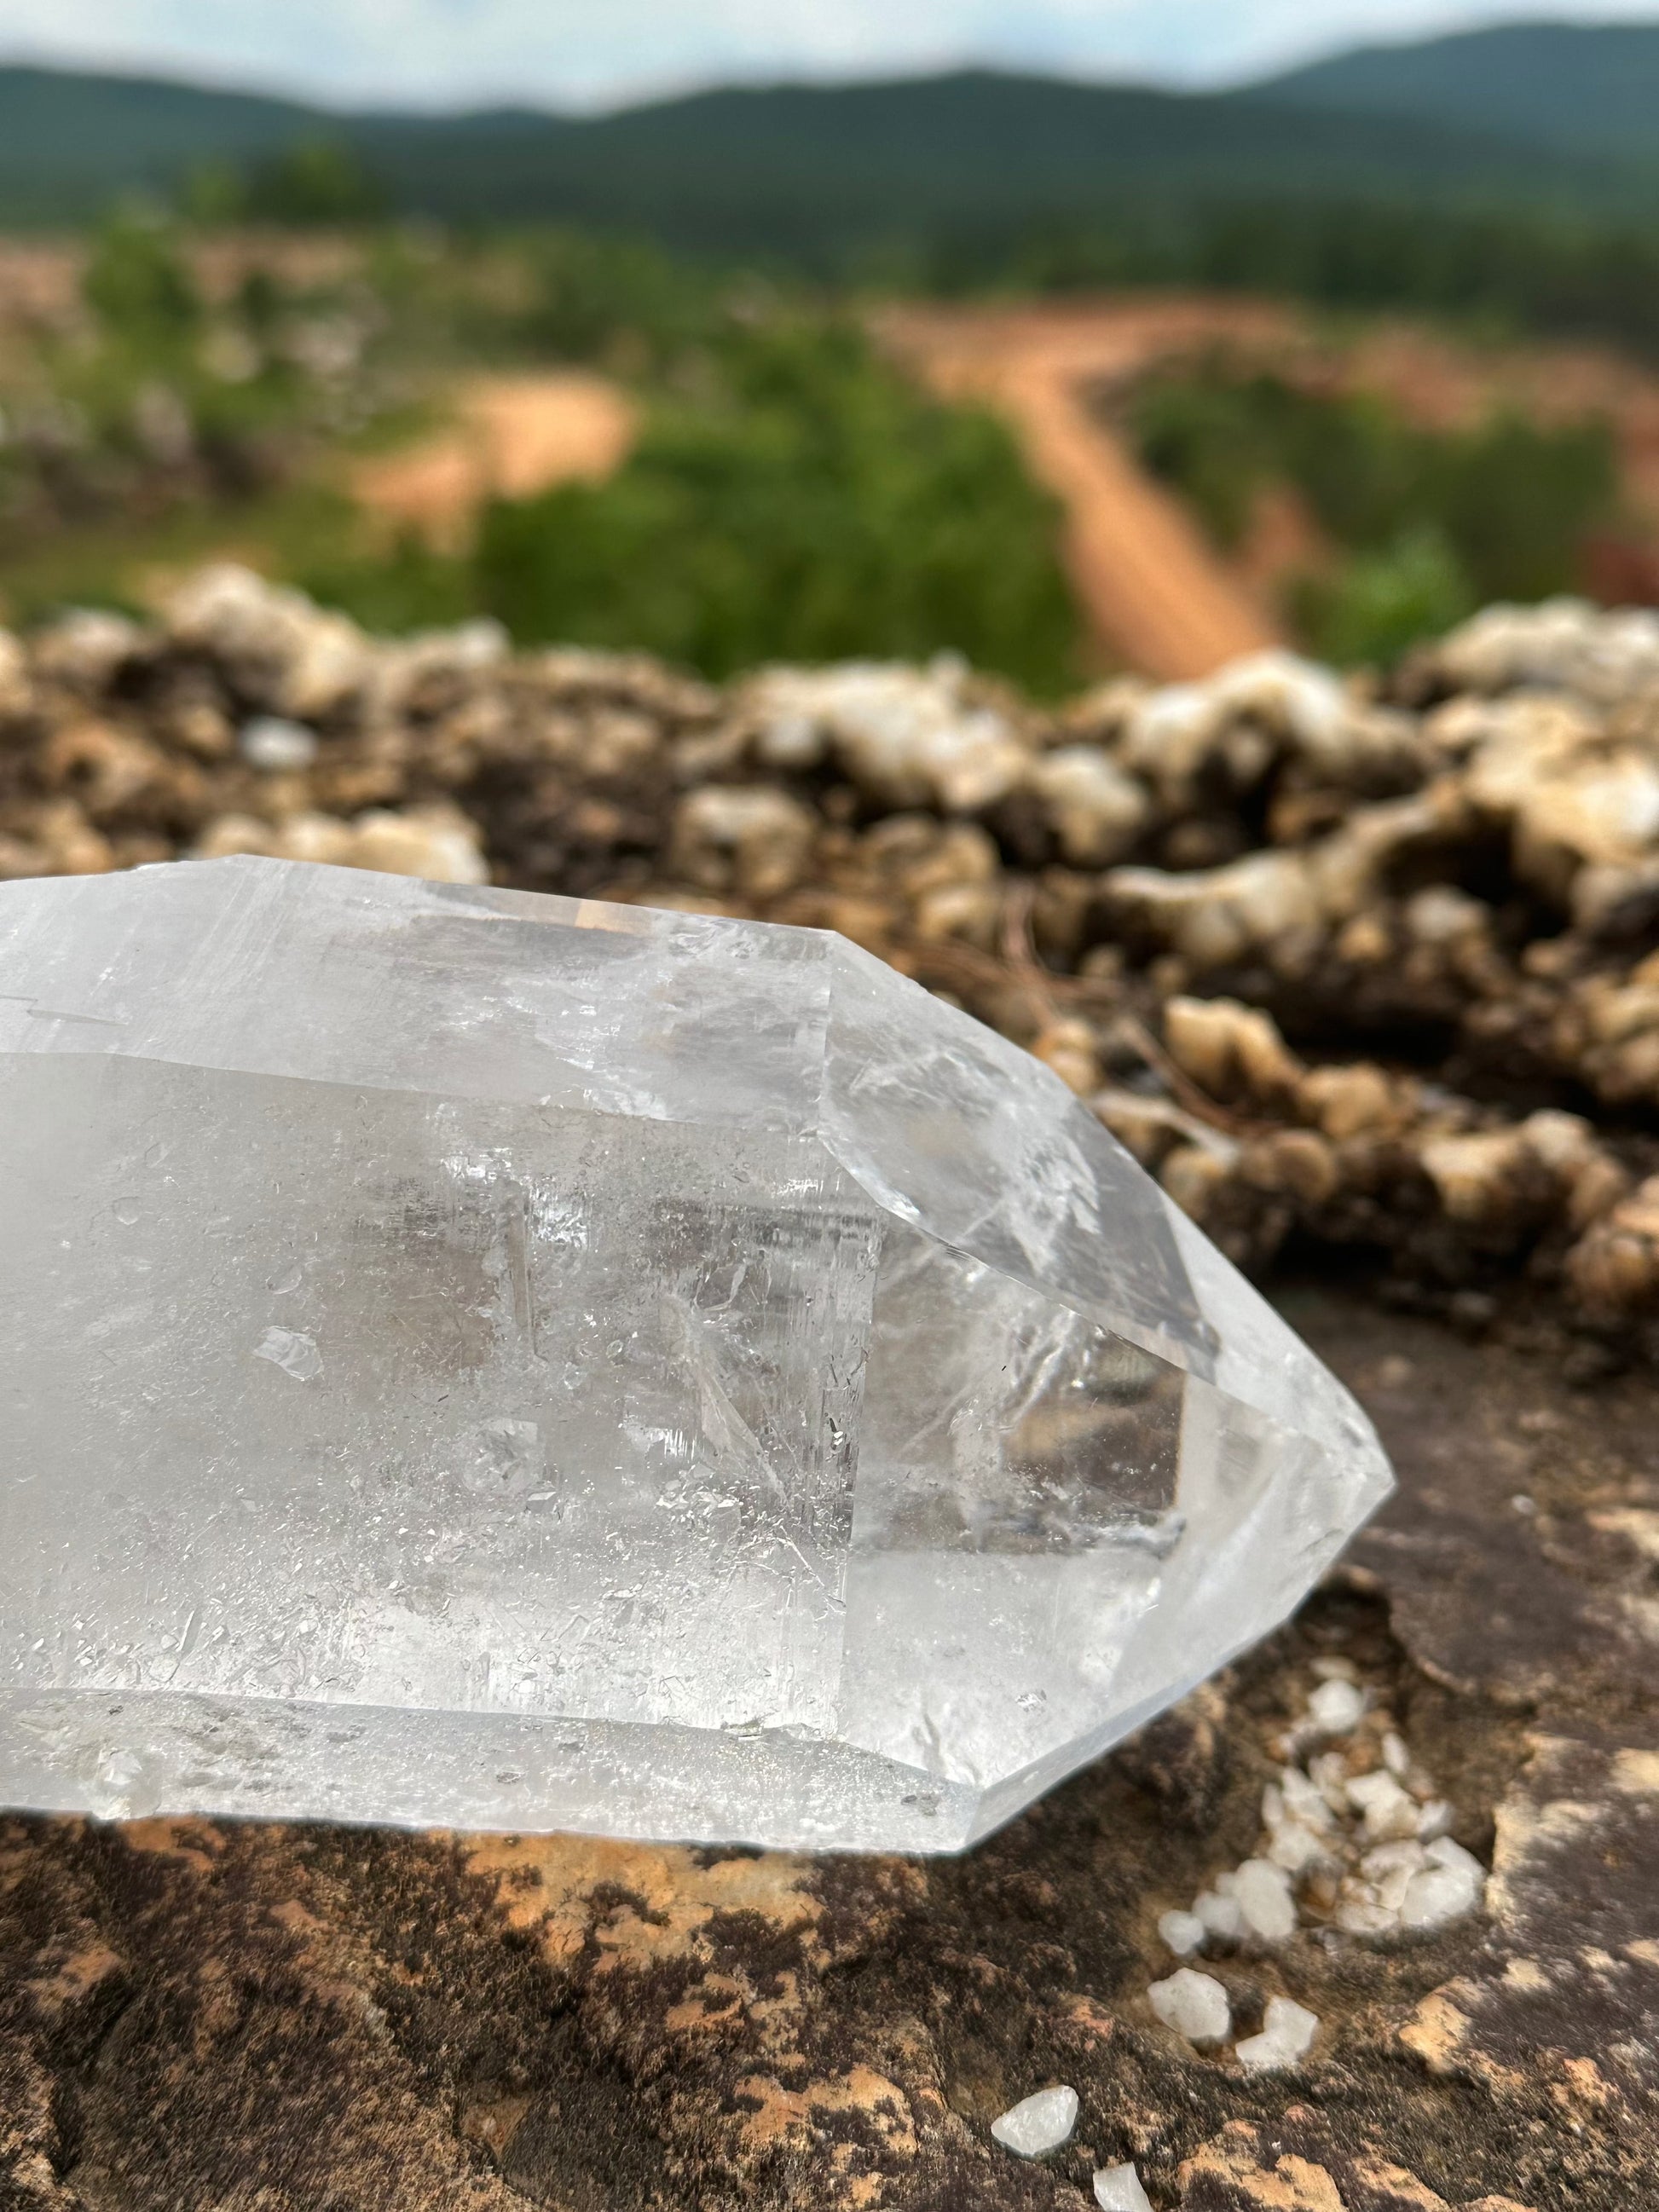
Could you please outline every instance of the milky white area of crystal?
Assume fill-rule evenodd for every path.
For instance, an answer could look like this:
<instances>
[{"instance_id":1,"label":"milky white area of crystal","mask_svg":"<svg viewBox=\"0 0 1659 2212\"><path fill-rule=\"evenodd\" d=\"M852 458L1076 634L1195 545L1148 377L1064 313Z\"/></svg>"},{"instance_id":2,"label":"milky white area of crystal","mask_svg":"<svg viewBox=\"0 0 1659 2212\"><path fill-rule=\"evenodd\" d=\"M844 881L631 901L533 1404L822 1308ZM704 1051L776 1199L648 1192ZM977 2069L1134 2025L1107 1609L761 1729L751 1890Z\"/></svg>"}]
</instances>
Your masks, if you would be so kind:
<instances>
[{"instance_id":1,"label":"milky white area of crystal","mask_svg":"<svg viewBox=\"0 0 1659 2212\"><path fill-rule=\"evenodd\" d=\"M0 1802L113 1814L182 1809L836 1847L960 1848L1138 1724L1282 1619L1389 1486L1376 1438L1341 1388L1046 1068L842 941L821 933L245 858L0 885Z\"/></svg>"}]
</instances>

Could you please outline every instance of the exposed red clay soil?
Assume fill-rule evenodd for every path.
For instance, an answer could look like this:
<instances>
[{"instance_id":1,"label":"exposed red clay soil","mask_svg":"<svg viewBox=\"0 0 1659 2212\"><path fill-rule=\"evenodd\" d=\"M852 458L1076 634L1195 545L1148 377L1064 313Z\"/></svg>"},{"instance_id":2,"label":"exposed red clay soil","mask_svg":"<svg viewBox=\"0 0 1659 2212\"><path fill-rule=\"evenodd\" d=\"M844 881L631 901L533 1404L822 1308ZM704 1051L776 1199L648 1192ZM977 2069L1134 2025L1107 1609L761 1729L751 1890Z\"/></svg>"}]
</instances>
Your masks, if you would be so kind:
<instances>
[{"instance_id":1,"label":"exposed red clay soil","mask_svg":"<svg viewBox=\"0 0 1659 2212\"><path fill-rule=\"evenodd\" d=\"M614 471L631 447L636 428L635 409L617 386L593 374L566 372L479 378L464 386L457 395L453 421L434 435L405 450L362 462L353 472L352 489L360 504L389 524L414 529L433 544L449 548L462 541L478 507L491 496L525 498L567 481L602 479Z\"/></svg>"},{"instance_id":2,"label":"exposed red clay soil","mask_svg":"<svg viewBox=\"0 0 1659 2212\"><path fill-rule=\"evenodd\" d=\"M1166 679L1201 677L1237 654L1279 641L1271 586L1286 566L1286 543L1306 535L1304 518L1263 516L1263 542L1229 563L1206 543L1181 502L1150 479L1085 396L1128 383L1160 362L1221 346L1244 353L1304 384L1382 393L1425 425L1451 428L1504 409L1550 423L1604 416L1619 440L1623 483L1638 540L1659 526L1659 375L1600 349L1559 346L1474 348L1406 324L1383 323L1357 337L1334 339L1309 315L1291 307L1233 298L1171 295L1013 308L899 307L878 318L877 329L888 347L945 397L987 400L1011 416L1032 470L1066 507L1068 566L1102 652ZM1648 598L1644 580L1659 584L1659 562L1622 539L1593 550L1591 583L1612 599Z\"/></svg>"},{"instance_id":3,"label":"exposed red clay soil","mask_svg":"<svg viewBox=\"0 0 1659 2212\"><path fill-rule=\"evenodd\" d=\"M1085 390L1104 380L1127 380L1161 357L1217 341L1282 346L1296 330L1286 311L1255 303L1174 298L1116 304L983 311L904 307L880 319L880 336L943 398L985 399L1010 415L1032 471L1066 508L1066 564L1103 658L1127 661L1158 677L1176 680L1200 677L1235 657L1282 641L1268 609L1212 550L1182 504L1152 481L1087 404Z\"/></svg>"}]
</instances>

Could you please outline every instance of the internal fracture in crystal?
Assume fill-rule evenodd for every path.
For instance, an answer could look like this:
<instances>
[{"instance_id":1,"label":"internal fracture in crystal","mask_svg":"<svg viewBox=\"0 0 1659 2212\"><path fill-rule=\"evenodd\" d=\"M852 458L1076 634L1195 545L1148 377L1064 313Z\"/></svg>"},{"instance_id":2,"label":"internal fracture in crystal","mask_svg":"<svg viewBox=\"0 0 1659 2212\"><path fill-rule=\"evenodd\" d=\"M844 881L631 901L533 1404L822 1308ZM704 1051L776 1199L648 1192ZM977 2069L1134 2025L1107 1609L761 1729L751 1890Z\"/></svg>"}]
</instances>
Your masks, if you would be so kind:
<instances>
[{"instance_id":1,"label":"internal fracture in crystal","mask_svg":"<svg viewBox=\"0 0 1659 2212\"><path fill-rule=\"evenodd\" d=\"M826 933L240 858L0 886L0 1802L106 1814L194 1810L836 1847L938 1850L970 1843L1281 1620L1389 1486L1365 1419L1321 1364L1050 1073L1012 1044Z\"/></svg>"}]
</instances>

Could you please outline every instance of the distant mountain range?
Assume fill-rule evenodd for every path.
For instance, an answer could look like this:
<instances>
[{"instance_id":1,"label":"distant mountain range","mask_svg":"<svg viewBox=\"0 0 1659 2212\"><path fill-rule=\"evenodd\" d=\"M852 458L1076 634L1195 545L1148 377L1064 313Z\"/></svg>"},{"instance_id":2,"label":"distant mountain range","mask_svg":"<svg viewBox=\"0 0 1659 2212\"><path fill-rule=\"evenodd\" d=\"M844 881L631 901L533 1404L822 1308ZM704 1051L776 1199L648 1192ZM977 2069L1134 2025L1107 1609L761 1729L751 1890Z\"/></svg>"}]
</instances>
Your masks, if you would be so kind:
<instances>
[{"instance_id":1,"label":"distant mountain range","mask_svg":"<svg viewBox=\"0 0 1659 2212\"><path fill-rule=\"evenodd\" d=\"M1255 87L1257 94L1297 104L1494 133L1550 151L1659 167L1659 21L1652 23L1517 23L1455 34L1420 43L1358 48Z\"/></svg>"},{"instance_id":2,"label":"distant mountain range","mask_svg":"<svg viewBox=\"0 0 1659 2212\"><path fill-rule=\"evenodd\" d=\"M1196 95L981 70L855 86L720 89L590 118L511 109L450 116L331 113L290 101L152 80L17 67L0 69L0 222L40 224L85 219L125 191L166 192L204 162L254 163L302 140L325 138L349 144L398 209L459 222L572 220L624 225L697 250L833 258L950 231L1014 234L1032 225L1206 202L1334 198L1483 205L1551 203L1648 214L1659 205L1659 26L1515 26L1403 47L1358 51L1239 92Z\"/></svg>"}]
</instances>

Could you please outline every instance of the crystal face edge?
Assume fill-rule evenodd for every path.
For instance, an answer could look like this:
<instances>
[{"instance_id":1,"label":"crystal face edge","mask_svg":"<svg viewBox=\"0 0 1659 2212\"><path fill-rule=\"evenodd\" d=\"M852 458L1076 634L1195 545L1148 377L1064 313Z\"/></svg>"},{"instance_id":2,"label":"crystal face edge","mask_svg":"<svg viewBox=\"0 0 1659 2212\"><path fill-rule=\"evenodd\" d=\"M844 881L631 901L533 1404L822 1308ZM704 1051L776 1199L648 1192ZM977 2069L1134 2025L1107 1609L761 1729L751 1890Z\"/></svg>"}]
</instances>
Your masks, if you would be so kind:
<instances>
[{"instance_id":1,"label":"crystal face edge","mask_svg":"<svg viewBox=\"0 0 1659 2212\"><path fill-rule=\"evenodd\" d=\"M937 1854L961 1850L973 1838L975 1794L838 1746L773 1735L752 1737L495 1714L354 1707L270 1700L43 1691L0 1695L0 1802L116 1820L160 1814L521 1833L565 1832L687 1845L724 1844L808 1852L878 1851Z\"/></svg>"},{"instance_id":2,"label":"crystal face edge","mask_svg":"<svg viewBox=\"0 0 1659 2212\"><path fill-rule=\"evenodd\" d=\"M744 959L744 925L725 920L245 857L160 865L108 876L34 879L0 884L0 1054L132 1056L205 1069L489 1101L550 1103L626 1115L805 1129L815 1125L821 1086L828 939L817 932L770 928Z\"/></svg>"}]
</instances>

